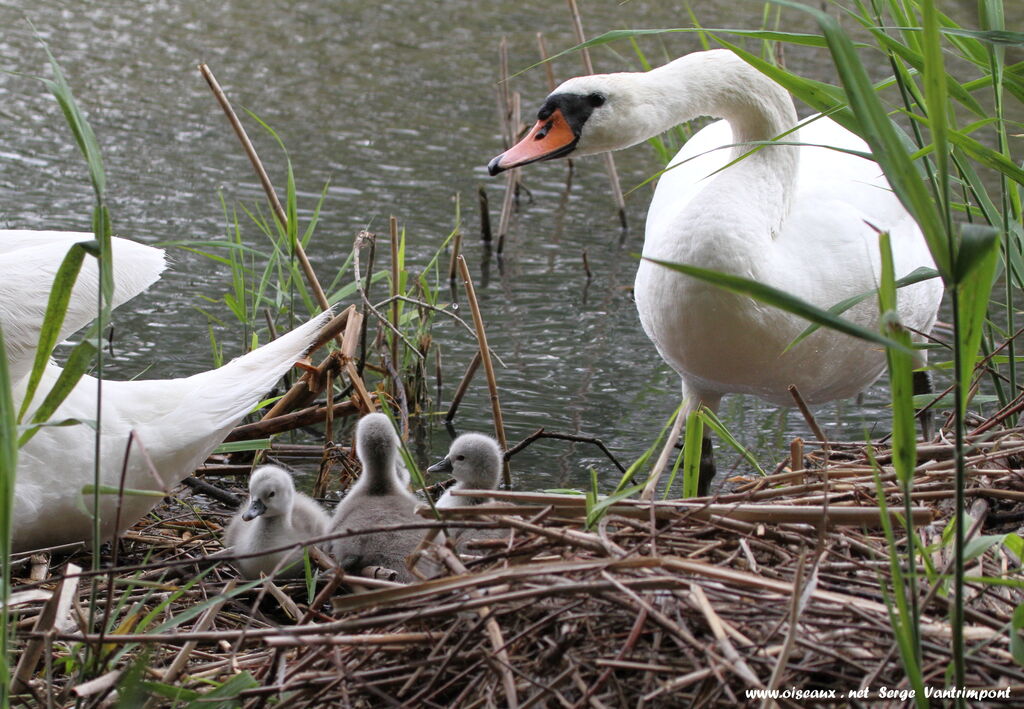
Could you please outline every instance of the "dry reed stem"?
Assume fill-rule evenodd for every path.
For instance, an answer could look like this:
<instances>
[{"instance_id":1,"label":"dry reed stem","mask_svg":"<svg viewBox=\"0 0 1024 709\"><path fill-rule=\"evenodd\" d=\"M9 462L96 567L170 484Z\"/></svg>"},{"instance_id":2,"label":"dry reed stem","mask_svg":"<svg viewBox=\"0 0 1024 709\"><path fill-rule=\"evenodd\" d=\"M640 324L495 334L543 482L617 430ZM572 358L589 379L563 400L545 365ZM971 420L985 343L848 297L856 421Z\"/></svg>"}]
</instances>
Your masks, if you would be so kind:
<instances>
[{"instance_id":1,"label":"dry reed stem","mask_svg":"<svg viewBox=\"0 0 1024 709\"><path fill-rule=\"evenodd\" d=\"M59 578L49 598L45 603L33 627L34 638L29 640L19 659L12 678L11 691L17 693L27 688L33 676L47 642L46 636L51 635L70 609L71 598L76 594L79 583L81 567L69 563L65 570L64 575Z\"/></svg>"},{"instance_id":2,"label":"dry reed stem","mask_svg":"<svg viewBox=\"0 0 1024 709\"><path fill-rule=\"evenodd\" d=\"M450 422L454 419L459 406L467 391L472 380L482 361L481 350L477 349L460 382L454 394L451 402L445 416L445 421Z\"/></svg>"},{"instance_id":3,"label":"dry reed stem","mask_svg":"<svg viewBox=\"0 0 1024 709\"><path fill-rule=\"evenodd\" d=\"M510 669L511 665L501 630L489 607L483 606L475 611L484 622L503 680L506 693L506 700L510 709L518 709L518 700L515 680ZM439 545L437 549L437 553L452 572L456 574L467 574L468 570L453 552L445 546ZM482 598L482 593L475 591L471 591L468 595L473 598Z\"/></svg>"},{"instance_id":4,"label":"dry reed stem","mask_svg":"<svg viewBox=\"0 0 1024 709\"><path fill-rule=\"evenodd\" d=\"M391 308L392 337L390 345L391 361L397 371L400 366L398 356L398 339L397 334L400 330L399 315L399 303L395 298L400 293L399 245L398 222L396 217L392 215L389 219L391 283L391 295L392 299Z\"/></svg>"},{"instance_id":5,"label":"dry reed stem","mask_svg":"<svg viewBox=\"0 0 1024 709\"><path fill-rule=\"evenodd\" d=\"M463 286L472 312L478 343L478 348L484 368L488 386L496 436L502 452L508 449L495 375L488 345L483 321L472 280L464 256L460 255L457 260L463 281ZM511 486L510 468L506 459L503 464L503 485Z\"/></svg>"},{"instance_id":6,"label":"dry reed stem","mask_svg":"<svg viewBox=\"0 0 1024 709\"><path fill-rule=\"evenodd\" d=\"M684 402L677 411L673 425L654 465L639 499L648 501L653 500L660 478L666 467L671 456L675 449L675 443L678 439L682 430L684 422L686 418ZM569 2L574 5L573 0Z\"/></svg>"},{"instance_id":7,"label":"dry reed stem","mask_svg":"<svg viewBox=\"0 0 1024 709\"><path fill-rule=\"evenodd\" d=\"M201 63L198 68L225 114L248 157L259 179L279 223L286 231L288 227L287 215L259 158L247 134L225 93L206 63ZM325 311L330 310L330 305L299 239L294 242L294 251L317 303Z\"/></svg>"},{"instance_id":8,"label":"dry reed stem","mask_svg":"<svg viewBox=\"0 0 1024 709\"><path fill-rule=\"evenodd\" d=\"M790 385L788 389L806 423L816 438L823 446L827 450L829 447L829 443L813 414L804 400L802 396L794 385Z\"/></svg>"},{"instance_id":9,"label":"dry reed stem","mask_svg":"<svg viewBox=\"0 0 1024 709\"><path fill-rule=\"evenodd\" d=\"M616 167L614 157L610 151L602 154L604 160L613 198L617 207L621 226L625 229L627 225L624 197ZM567 0L570 13L573 31L578 44L584 43L586 39L582 24L582 18L576 0ZM588 49L581 49L581 56L585 70L589 74L595 73Z\"/></svg>"}]
</instances>

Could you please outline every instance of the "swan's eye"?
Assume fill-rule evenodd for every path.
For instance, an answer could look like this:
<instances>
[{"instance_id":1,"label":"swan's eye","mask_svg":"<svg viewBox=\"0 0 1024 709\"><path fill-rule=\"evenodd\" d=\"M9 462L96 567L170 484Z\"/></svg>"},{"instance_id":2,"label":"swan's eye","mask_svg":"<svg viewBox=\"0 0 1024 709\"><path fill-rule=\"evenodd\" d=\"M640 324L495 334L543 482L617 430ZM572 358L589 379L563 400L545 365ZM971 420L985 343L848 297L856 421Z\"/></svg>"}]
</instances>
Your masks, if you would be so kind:
<instances>
[{"instance_id":1,"label":"swan's eye","mask_svg":"<svg viewBox=\"0 0 1024 709\"><path fill-rule=\"evenodd\" d=\"M587 96L587 100L590 106L594 107L598 107L603 105L606 101L606 97L599 93L592 93Z\"/></svg>"},{"instance_id":2,"label":"swan's eye","mask_svg":"<svg viewBox=\"0 0 1024 709\"><path fill-rule=\"evenodd\" d=\"M465 460L465 456L463 455L457 455L456 458L457 461L461 461Z\"/></svg>"},{"instance_id":3,"label":"swan's eye","mask_svg":"<svg viewBox=\"0 0 1024 709\"><path fill-rule=\"evenodd\" d=\"M268 497L274 497L276 493L275 491L271 491L268 495Z\"/></svg>"}]
</instances>

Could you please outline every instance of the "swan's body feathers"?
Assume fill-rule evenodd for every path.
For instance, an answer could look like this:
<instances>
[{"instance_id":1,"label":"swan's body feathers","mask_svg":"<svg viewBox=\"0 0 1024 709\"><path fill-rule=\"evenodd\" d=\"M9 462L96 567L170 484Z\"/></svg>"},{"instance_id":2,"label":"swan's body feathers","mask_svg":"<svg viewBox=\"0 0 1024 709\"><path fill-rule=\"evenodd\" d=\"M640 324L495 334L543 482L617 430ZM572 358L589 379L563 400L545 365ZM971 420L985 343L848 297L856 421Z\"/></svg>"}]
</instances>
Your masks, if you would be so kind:
<instances>
[{"instance_id":1,"label":"swan's body feathers","mask_svg":"<svg viewBox=\"0 0 1024 709\"><path fill-rule=\"evenodd\" d=\"M224 438L230 430L307 350L330 313L324 313L276 340L221 367L190 377L168 380L102 381L100 486L118 488L129 436L133 441L124 480L126 489L164 491L192 472ZM43 428L19 451L13 533L15 551L90 539L93 532L92 495L83 495L83 487L94 484L94 430L89 424L97 419L97 380L84 375L51 417L55 421L74 419L84 424ZM60 263L73 243L91 238L87 233L0 231L0 323L8 340L8 362L14 372L13 389L15 408L21 407L50 289ZM163 251L115 237L112 242L116 305L133 297L158 278L164 266ZM96 314L97 268L88 256L72 294L62 333L63 337L86 325ZM125 495L120 513L121 527L128 526L154 506L154 496ZM100 495L101 534L106 538L114 533L117 495ZM29 416L60 375L62 369L53 362L46 367Z\"/></svg>"}]
</instances>

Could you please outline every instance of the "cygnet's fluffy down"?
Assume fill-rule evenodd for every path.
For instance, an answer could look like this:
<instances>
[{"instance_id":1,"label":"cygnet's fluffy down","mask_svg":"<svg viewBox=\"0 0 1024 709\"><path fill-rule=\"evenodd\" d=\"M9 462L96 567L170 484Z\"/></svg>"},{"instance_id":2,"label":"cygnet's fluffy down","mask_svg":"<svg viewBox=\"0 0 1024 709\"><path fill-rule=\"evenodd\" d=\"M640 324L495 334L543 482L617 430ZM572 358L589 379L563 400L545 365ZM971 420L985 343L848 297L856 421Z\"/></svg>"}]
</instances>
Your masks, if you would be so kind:
<instances>
[{"instance_id":1,"label":"cygnet's fluffy down","mask_svg":"<svg viewBox=\"0 0 1024 709\"><path fill-rule=\"evenodd\" d=\"M387 417L377 413L364 416L358 423L356 433L356 451L362 465L362 473L335 511L331 525L332 533L359 532L366 530L382 530L336 538L332 543L332 552L341 567L349 572L356 572L367 566L380 566L395 570L399 581L410 582L416 580L407 568L406 559L416 548L425 535L423 529L387 530L387 527L424 521L414 511L419 501L407 488L407 475L398 463L399 439Z\"/></svg>"},{"instance_id":2,"label":"cygnet's fluffy down","mask_svg":"<svg viewBox=\"0 0 1024 709\"><path fill-rule=\"evenodd\" d=\"M440 508L470 505L490 503L491 498L479 498L454 495L452 491L470 489L491 490L497 487L499 480L503 458L500 448L494 439L486 435L475 433L465 433L454 440L446 457L427 469L431 473L451 473L456 480L456 484L446 490L436 504Z\"/></svg>"},{"instance_id":3,"label":"cygnet's fluffy down","mask_svg":"<svg viewBox=\"0 0 1024 709\"><path fill-rule=\"evenodd\" d=\"M458 490L494 490L498 485L503 461L503 454L497 442L489 436L476 433L465 433L454 440L446 457L427 469L432 473L451 473L457 481L437 500L436 507L441 508L490 504L495 504L491 497L472 497L452 494ZM469 542L508 538L507 529L464 529L451 532L458 551L465 552Z\"/></svg>"},{"instance_id":4,"label":"cygnet's fluffy down","mask_svg":"<svg viewBox=\"0 0 1024 709\"><path fill-rule=\"evenodd\" d=\"M249 483L250 497L248 505L234 516L225 535L225 544L232 547L234 554L242 555L299 543L325 535L330 523L330 516L315 500L295 490L292 476L280 467L269 465L260 468L251 475ZM302 575L304 568L301 562L303 551L299 546L291 549L239 559L234 562L245 578L258 578L261 573L269 575L275 571L290 577Z\"/></svg>"}]
</instances>

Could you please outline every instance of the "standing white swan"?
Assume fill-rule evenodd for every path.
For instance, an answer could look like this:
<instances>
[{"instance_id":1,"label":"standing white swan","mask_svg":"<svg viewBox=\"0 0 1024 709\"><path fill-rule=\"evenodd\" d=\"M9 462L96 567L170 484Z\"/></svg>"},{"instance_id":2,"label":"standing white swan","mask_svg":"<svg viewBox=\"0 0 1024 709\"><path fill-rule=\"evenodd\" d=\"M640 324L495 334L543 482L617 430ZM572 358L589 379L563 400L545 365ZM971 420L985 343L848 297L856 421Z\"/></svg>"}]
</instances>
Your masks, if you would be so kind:
<instances>
[{"instance_id":1,"label":"standing white swan","mask_svg":"<svg viewBox=\"0 0 1024 709\"><path fill-rule=\"evenodd\" d=\"M724 119L707 126L686 143L658 184L648 213L643 256L706 268L760 281L824 308L877 287L880 269L877 229L890 232L897 278L933 263L920 230L891 190L876 162L823 146L868 153L865 142L829 119L818 117L780 140L796 145L767 146L726 167L753 147L750 143L773 140L797 126L797 116L789 92L725 49L690 54L649 72L596 75L570 79L549 95L527 137L488 164L491 174L539 160L592 154L629 147L691 119L706 115ZM784 349L808 326L805 320L643 260L635 278L635 298L643 327L663 358L681 375L687 413L702 404L715 411L725 393L750 393L784 406L791 401L787 387L794 384L808 402L817 403L857 394L876 379L886 367L884 353L878 346L823 328L788 352ZM933 326L943 289L934 278L899 290L899 313L905 326L927 334ZM877 328L878 308L872 297L843 315L867 328ZM711 465L702 468L700 492L705 495L714 472Z\"/></svg>"},{"instance_id":2,"label":"standing white swan","mask_svg":"<svg viewBox=\"0 0 1024 709\"><path fill-rule=\"evenodd\" d=\"M282 337L221 367L186 378L166 380L103 381L100 485L118 489L130 431L136 434L124 478L125 489L158 491L177 484L200 464L238 422L311 345L329 314L324 313ZM42 428L19 452L14 507L13 550L23 550L90 539L93 531L92 494L83 494L83 488L93 483L94 429L84 424ZM94 238L86 233L0 230L0 320L7 346L7 359L12 378L15 411L22 405L48 298L58 267L72 244ZM116 306L136 296L157 280L165 266L163 251L123 239L112 239ZM94 258L87 257L74 288L61 334L63 339L95 318L98 274ZM50 419L54 421L73 419L85 422L96 420L97 381L84 375ZM145 514L160 496L125 495L119 515L121 530ZM105 539L115 531L118 494L100 495L101 531ZM61 366L49 363L26 417L27 422L61 373Z\"/></svg>"}]
</instances>

